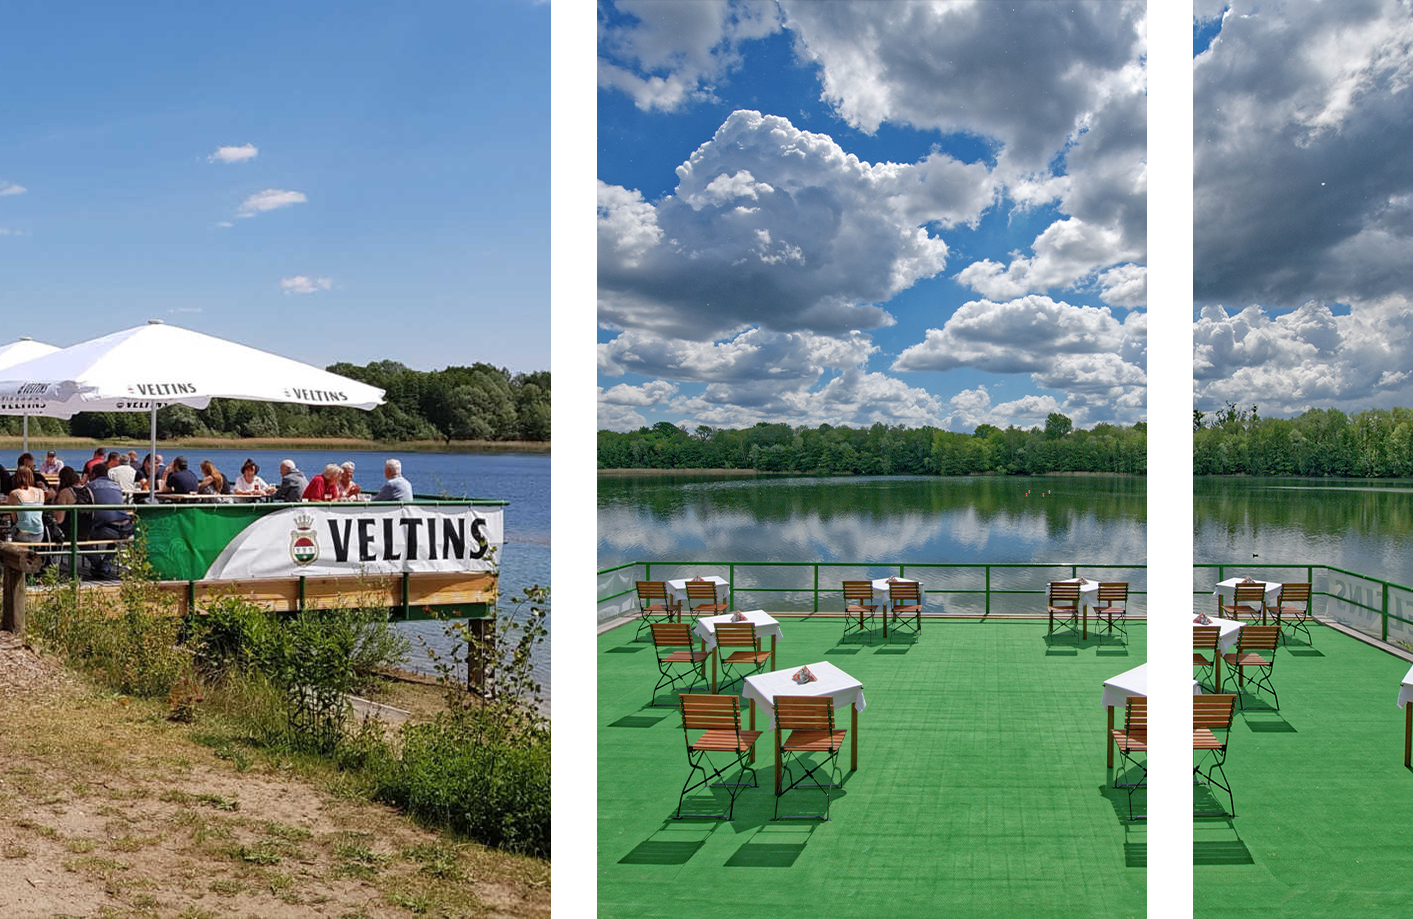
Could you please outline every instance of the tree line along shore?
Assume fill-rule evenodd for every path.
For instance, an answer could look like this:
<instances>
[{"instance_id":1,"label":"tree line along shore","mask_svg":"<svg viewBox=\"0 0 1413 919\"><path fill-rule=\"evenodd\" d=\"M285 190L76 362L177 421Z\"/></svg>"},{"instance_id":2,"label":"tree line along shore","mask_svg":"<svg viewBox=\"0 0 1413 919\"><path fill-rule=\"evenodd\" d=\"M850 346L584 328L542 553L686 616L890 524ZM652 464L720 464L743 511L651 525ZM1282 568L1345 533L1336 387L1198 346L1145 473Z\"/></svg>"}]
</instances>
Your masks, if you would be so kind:
<instances>
[{"instance_id":1,"label":"tree line along shore","mask_svg":"<svg viewBox=\"0 0 1413 919\"><path fill-rule=\"evenodd\" d=\"M361 366L337 362L327 370L385 389L385 403L369 412L356 409L214 398L204 411L174 404L157 412L157 436L161 441L181 441L196 446L222 446L224 441L239 438L248 446L253 439L276 447L325 446L332 441L347 441L349 446L426 445L548 444L550 440L550 372L516 373L484 363L421 372L392 361L380 361ZM84 412L69 420L29 417L29 437L59 444L58 438L74 438L83 442L146 441L150 434L150 416L144 412ZM21 417L0 417L0 435L21 436Z\"/></svg>"},{"instance_id":2,"label":"tree line along shore","mask_svg":"<svg viewBox=\"0 0 1413 919\"><path fill-rule=\"evenodd\" d=\"M1337 409L1312 409L1290 419L1261 417L1257 405L1247 409L1230 402L1212 414L1193 409L1193 471L1195 475L1230 475L1340 477L1413 477L1413 408L1368 409L1351 415Z\"/></svg>"},{"instance_id":3,"label":"tree line along shore","mask_svg":"<svg viewBox=\"0 0 1413 919\"><path fill-rule=\"evenodd\" d=\"M599 431L597 444L599 470L636 470L751 471L763 473L890 475L1054 474L1059 473L1146 474L1146 424L1123 426L1100 424L1091 429L1075 429L1070 417L1051 412L1043 428L998 427L984 423L969 434L925 426L913 428L880 424L857 428L824 424L812 428L762 422L744 429L714 428L702 424L692 431L665 421L630 432Z\"/></svg>"}]
</instances>

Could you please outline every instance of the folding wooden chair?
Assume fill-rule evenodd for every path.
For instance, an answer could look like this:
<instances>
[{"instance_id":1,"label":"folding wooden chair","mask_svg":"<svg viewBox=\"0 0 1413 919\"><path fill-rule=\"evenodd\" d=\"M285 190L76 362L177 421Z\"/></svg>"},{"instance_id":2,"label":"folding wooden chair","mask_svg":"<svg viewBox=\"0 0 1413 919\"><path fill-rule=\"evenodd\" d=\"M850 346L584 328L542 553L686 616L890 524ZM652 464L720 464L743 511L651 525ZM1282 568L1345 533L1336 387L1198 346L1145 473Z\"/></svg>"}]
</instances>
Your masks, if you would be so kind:
<instances>
[{"instance_id":1,"label":"folding wooden chair","mask_svg":"<svg viewBox=\"0 0 1413 919\"><path fill-rule=\"evenodd\" d=\"M756 634L754 622L719 622L714 626L723 682L717 687L717 691L724 693L725 689L738 680L743 681L746 676L760 671L762 667L771 658L769 649L761 650L761 638ZM742 649L733 651L727 657L727 650L733 648ZM731 671L735 671L736 675L731 677Z\"/></svg>"},{"instance_id":2,"label":"folding wooden chair","mask_svg":"<svg viewBox=\"0 0 1413 919\"><path fill-rule=\"evenodd\" d=\"M1234 710L1235 695L1198 695L1193 697L1193 752L1200 755L1193 767L1194 785L1215 786L1225 791L1229 799L1229 810L1213 812L1195 812L1193 816L1235 816L1234 797L1224 767Z\"/></svg>"},{"instance_id":3,"label":"folding wooden chair","mask_svg":"<svg viewBox=\"0 0 1413 919\"><path fill-rule=\"evenodd\" d=\"M1111 733L1113 742L1128 765L1121 771L1115 771L1113 788L1128 788L1129 820L1146 819L1146 815L1134 815L1133 796L1137 789L1146 785L1147 698L1142 696L1129 696L1126 701L1124 729L1113 729ZM1129 774L1130 768L1138 771L1137 780L1132 782L1119 782L1120 776ZM1142 763L1135 754L1144 754Z\"/></svg>"},{"instance_id":4,"label":"folding wooden chair","mask_svg":"<svg viewBox=\"0 0 1413 919\"><path fill-rule=\"evenodd\" d=\"M1283 583L1275 606L1270 608L1275 617L1277 626L1282 627L1289 623L1293 631L1304 631L1308 645L1313 643L1308 623L1312 619L1310 608L1312 584L1304 582Z\"/></svg>"},{"instance_id":5,"label":"folding wooden chair","mask_svg":"<svg viewBox=\"0 0 1413 919\"><path fill-rule=\"evenodd\" d=\"M1249 681L1257 689L1264 689L1270 693L1275 701L1273 708L1279 710L1278 695L1271 682L1276 647L1279 639L1279 626L1258 626L1253 625L1242 628L1235 651L1224 654L1222 660L1237 671L1238 700L1243 711L1245 692L1242 687ZM1247 672L1248 668L1254 671L1254 676L1248 677Z\"/></svg>"},{"instance_id":6,"label":"folding wooden chair","mask_svg":"<svg viewBox=\"0 0 1413 919\"><path fill-rule=\"evenodd\" d=\"M1264 601L1265 585L1261 583L1247 585L1238 583L1234 589L1234 597L1231 604L1219 604L1224 619L1240 620L1244 614L1250 620L1264 619L1265 605Z\"/></svg>"},{"instance_id":7,"label":"folding wooden chair","mask_svg":"<svg viewBox=\"0 0 1413 919\"><path fill-rule=\"evenodd\" d=\"M710 652L696 649L691 631L686 623L652 623L651 630L654 644L657 650L657 659L660 677L653 691L652 705L656 705L659 690L665 686L675 687L690 676L692 682L686 685L689 692L696 684L696 675L700 669L703 685L706 680L704 661L710 657Z\"/></svg>"},{"instance_id":8,"label":"folding wooden chair","mask_svg":"<svg viewBox=\"0 0 1413 919\"><path fill-rule=\"evenodd\" d=\"M832 765L837 772L837 757L848 731L834 729L833 698L828 696L775 696L774 703L777 744L783 775L793 777L792 764L798 764L802 770L800 778L782 785L777 792L774 819L829 819L830 788L843 787L836 782L821 782L815 774L819 770ZM806 814L780 816L779 811L780 796L798 787L817 788L823 790L826 801L824 816ZM804 757L816 753L825 753L823 760L813 764ZM781 742L780 738L787 729L789 733Z\"/></svg>"},{"instance_id":9,"label":"folding wooden chair","mask_svg":"<svg viewBox=\"0 0 1413 919\"><path fill-rule=\"evenodd\" d=\"M635 639L651 624L653 616L661 616L660 622L681 621L681 600L670 600L665 581L636 581L636 589L640 612L640 621Z\"/></svg>"},{"instance_id":10,"label":"folding wooden chair","mask_svg":"<svg viewBox=\"0 0 1413 919\"><path fill-rule=\"evenodd\" d=\"M1207 668L1210 672L1208 683L1215 691L1215 670L1218 658L1218 643L1220 635L1220 626L1209 626L1193 625L1193 668ZM1197 677L1201 684L1201 673ZM1209 660L1208 654L1212 655Z\"/></svg>"},{"instance_id":11,"label":"folding wooden chair","mask_svg":"<svg viewBox=\"0 0 1413 919\"><path fill-rule=\"evenodd\" d=\"M1050 582L1048 591L1047 610L1049 621L1047 637L1055 632L1058 627L1069 627L1077 640L1080 635L1079 615L1080 611L1080 584L1073 582Z\"/></svg>"},{"instance_id":12,"label":"folding wooden chair","mask_svg":"<svg viewBox=\"0 0 1413 919\"><path fill-rule=\"evenodd\" d=\"M689 611L694 615L717 615L729 610L729 602L717 602L716 582L701 580L690 580L686 582L687 604Z\"/></svg>"},{"instance_id":13,"label":"folding wooden chair","mask_svg":"<svg viewBox=\"0 0 1413 919\"><path fill-rule=\"evenodd\" d=\"M892 628L896 631L901 624L916 635L920 635L921 615L922 606L920 586L916 581L898 581L889 583L889 595L891 606L884 614L890 617ZM911 624L908 620L911 613Z\"/></svg>"},{"instance_id":14,"label":"folding wooden chair","mask_svg":"<svg viewBox=\"0 0 1413 919\"><path fill-rule=\"evenodd\" d=\"M689 771L681 793L675 819L687 816L733 819L735 800L744 787L757 787L756 773L747 761L753 745L763 731L742 731L740 720L740 697L728 695L684 694L679 696ZM709 786L727 788L730 802L726 814L682 814L682 806L687 792ZM723 769L740 768L741 779L749 772L752 781L730 782L722 768L711 761L710 755L717 753L729 754L732 760ZM696 730L704 731L695 741L690 732ZM702 779L694 784L692 779L699 771Z\"/></svg>"},{"instance_id":15,"label":"folding wooden chair","mask_svg":"<svg viewBox=\"0 0 1413 919\"><path fill-rule=\"evenodd\" d=\"M1101 623L1107 626L1107 631L1111 634L1117 629L1127 637L1126 624L1126 610L1129 588L1128 582L1101 582L1098 587L1097 605L1094 609L1097 623Z\"/></svg>"},{"instance_id":16,"label":"folding wooden chair","mask_svg":"<svg viewBox=\"0 0 1413 919\"><path fill-rule=\"evenodd\" d=\"M878 605L874 601L873 587L870 581L843 581L843 593L846 604L844 638L848 637L851 632L862 632L872 627Z\"/></svg>"}]
</instances>

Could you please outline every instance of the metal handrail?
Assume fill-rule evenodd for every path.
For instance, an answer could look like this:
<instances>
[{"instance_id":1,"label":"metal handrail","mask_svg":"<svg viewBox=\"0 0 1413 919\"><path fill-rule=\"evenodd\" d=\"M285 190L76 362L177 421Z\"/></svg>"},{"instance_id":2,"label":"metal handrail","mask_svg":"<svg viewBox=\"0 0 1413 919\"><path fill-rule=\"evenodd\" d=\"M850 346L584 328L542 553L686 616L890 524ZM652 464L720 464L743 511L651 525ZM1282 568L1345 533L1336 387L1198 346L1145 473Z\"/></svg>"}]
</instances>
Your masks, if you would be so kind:
<instances>
[{"instance_id":1,"label":"metal handrail","mask_svg":"<svg viewBox=\"0 0 1413 919\"><path fill-rule=\"evenodd\" d=\"M809 568L813 570L811 586L764 587L756 586L742 588L753 593L811 593L813 612L819 612L821 594L832 596L840 589L833 585L820 588L820 568L853 568L896 569L898 577L906 577L908 569L958 569L977 570L983 574L983 586L979 588L950 588L924 589L924 594L954 595L984 595L984 613L990 616L992 595L1045 595L1045 589L1014 589L992 587L992 569L1068 569L1071 577L1076 577L1080 569L1146 569L1146 564L1105 563L1101 564L1050 562L949 563L915 562L756 562L683 560L655 560L630 562L598 570L600 576L630 568L641 567L644 571L644 580L652 580L652 567L728 568L728 596L734 596L736 589L736 569L783 568ZM596 598L599 604L633 594L635 590L629 589ZM1132 595L1146 596L1147 590L1132 590Z\"/></svg>"},{"instance_id":2,"label":"metal handrail","mask_svg":"<svg viewBox=\"0 0 1413 919\"><path fill-rule=\"evenodd\" d=\"M1413 587L1351 570L1329 565L1257 563L1249 564L1193 563L1193 570L1206 570L1215 569L1217 573L1216 582L1224 581L1228 569L1239 569L1243 572L1262 569L1305 569L1307 581L1312 584L1311 597L1323 597L1327 606L1332 599L1378 615L1380 619L1380 639L1387 643L1390 620L1413 626L1413 609L1406 615L1402 614L1403 605L1402 598L1392 597L1391 591L1402 591L1413 594ZM1378 606L1371 605L1351 596L1346 596L1315 588L1317 572L1331 572L1357 578L1380 586L1380 601ZM1194 587L1193 597L1205 594L1203 590Z\"/></svg>"}]
</instances>

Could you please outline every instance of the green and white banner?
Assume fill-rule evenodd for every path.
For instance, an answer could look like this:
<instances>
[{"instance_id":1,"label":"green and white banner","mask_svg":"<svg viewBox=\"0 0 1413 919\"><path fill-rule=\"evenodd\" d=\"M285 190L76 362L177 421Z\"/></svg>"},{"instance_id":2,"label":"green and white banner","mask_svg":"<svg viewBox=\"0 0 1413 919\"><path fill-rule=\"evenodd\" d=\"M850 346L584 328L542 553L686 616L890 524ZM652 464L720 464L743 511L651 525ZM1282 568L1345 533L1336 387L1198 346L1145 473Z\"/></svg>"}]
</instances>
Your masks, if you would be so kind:
<instances>
[{"instance_id":1,"label":"green and white banner","mask_svg":"<svg viewBox=\"0 0 1413 919\"><path fill-rule=\"evenodd\" d=\"M182 580L231 579L417 572L462 572L496 570L504 535L502 507L445 504L384 506L332 503L262 510L257 506L223 505L177 508L166 514L142 514L152 563L162 577Z\"/></svg>"}]
</instances>

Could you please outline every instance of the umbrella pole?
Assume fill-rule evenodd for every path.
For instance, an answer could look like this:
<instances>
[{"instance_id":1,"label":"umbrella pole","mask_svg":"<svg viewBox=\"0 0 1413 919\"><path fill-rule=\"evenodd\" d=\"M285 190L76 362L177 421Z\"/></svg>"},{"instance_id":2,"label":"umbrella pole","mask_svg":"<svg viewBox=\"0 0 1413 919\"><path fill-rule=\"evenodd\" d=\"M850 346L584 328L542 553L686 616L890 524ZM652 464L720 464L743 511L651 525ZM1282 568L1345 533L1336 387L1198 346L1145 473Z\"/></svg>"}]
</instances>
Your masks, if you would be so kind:
<instances>
[{"instance_id":1,"label":"umbrella pole","mask_svg":"<svg viewBox=\"0 0 1413 919\"><path fill-rule=\"evenodd\" d=\"M157 437L156 433L157 429L156 415L157 411L156 402L152 401L150 412L150 464L148 478L149 482L149 503L155 503L155 490L158 464L156 447Z\"/></svg>"},{"instance_id":2,"label":"umbrella pole","mask_svg":"<svg viewBox=\"0 0 1413 919\"><path fill-rule=\"evenodd\" d=\"M28 413L22 413L22 452L28 452Z\"/></svg>"}]
</instances>

